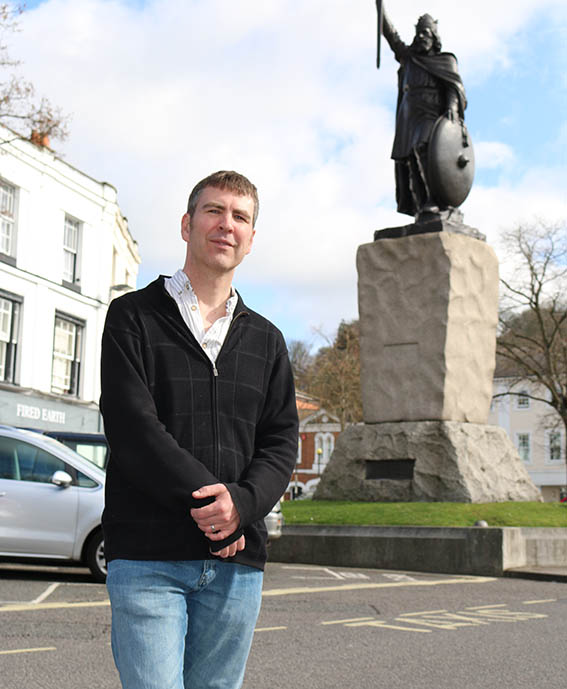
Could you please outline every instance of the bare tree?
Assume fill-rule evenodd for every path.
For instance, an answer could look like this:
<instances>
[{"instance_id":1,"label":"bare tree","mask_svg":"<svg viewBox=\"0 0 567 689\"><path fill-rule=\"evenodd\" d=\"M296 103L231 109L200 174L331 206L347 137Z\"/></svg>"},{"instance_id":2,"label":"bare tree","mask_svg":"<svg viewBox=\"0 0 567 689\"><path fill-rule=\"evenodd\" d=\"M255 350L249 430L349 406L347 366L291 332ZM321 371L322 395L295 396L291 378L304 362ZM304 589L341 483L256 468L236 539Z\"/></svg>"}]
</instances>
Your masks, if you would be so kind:
<instances>
[{"instance_id":1,"label":"bare tree","mask_svg":"<svg viewBox=\"0 0 567 689\"><path fill-rule=\"evenodd\" d=\"M288 343L288 352L293 372L296 389L301 391L308 392L310 387L311 372L313 363L313 357L310 352L310 348L309 344L302 340L293 340Z\"/></svg>"},{"instance_id":2,"label":"bare tree","mask_svg":"<svg viewBox=\"0 0 567 689\"><path fill-rule=\"evenodd\" d=\"M2 76L0 83L0 122L13 133L8 138L0 139L0 145L16 139L29 139L40 145L49 145L49 138L64 139L67 135L68 119L45 98L36 99L34 86L23 79L17 72L19 61L12 59L9 53L7 38L11 33L19 30L18 19L24 8L20 6L15 7L8 3L0 3L0 68Z\"/></svg>"},{"instance_id":3,"label":"bare tree","mask_svg":"<svg viewBox=\"0 0 567 689\"><path fill-rule=\"evenodd\" d=\"M567 439L567 222L554 225L541 223L520 226L503 236L512 277L502 279L503 293L500 314L500 332L497 343L497 367L509 380L508 391L502 395L524 395L548 405L556 412L564 427Z\"/></svg>"},{"instance_id":4,"label":"bare tree","mask_svg":"<svg viewBox=\"0 0 567 689\"><path fill-rule=\"evenodd\" d=\"M318 398L324 408L338 417L342 428L351 423L355 423L362 420L362 408L360 384L360 360L359 327L358 321L341 322L334 340L326 337L328 345L320 349L315 356L310 375L310 383L308 392Z\"/></svg>"}]
</instances>

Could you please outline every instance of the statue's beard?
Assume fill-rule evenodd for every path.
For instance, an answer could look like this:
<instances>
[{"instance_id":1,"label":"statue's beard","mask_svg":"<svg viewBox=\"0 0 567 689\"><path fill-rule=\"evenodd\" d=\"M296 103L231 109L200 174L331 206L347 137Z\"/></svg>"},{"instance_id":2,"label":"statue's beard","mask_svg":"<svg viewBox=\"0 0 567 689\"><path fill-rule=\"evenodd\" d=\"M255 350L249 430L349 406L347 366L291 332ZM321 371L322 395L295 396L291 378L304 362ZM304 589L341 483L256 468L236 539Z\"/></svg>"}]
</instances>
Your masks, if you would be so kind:
<instances>
[{"instance_id":1,"label":"statue's beard","mask_svg":"<svg viewBox=\"0 0 567 689\"><path fill-rule=\"evenodd\" d=\"M413 52L418 54L425 55L431 54L435 51L433 47L428 48L424 45L414 39L411 45L411 48Z\"/></svg>"}]
</instances>

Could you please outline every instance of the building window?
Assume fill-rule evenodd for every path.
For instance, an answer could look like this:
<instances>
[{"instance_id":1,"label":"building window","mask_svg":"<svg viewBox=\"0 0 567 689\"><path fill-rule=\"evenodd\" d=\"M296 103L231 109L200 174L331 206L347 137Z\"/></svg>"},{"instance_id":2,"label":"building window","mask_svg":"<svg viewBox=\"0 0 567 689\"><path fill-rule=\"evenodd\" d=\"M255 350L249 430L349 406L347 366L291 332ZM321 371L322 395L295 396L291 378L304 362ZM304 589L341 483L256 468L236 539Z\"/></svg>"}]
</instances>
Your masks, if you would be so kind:
<instances>
[{"instance_id":1,"label":"building window","mask_svg":"<svg viewBox=\"0 0 567 689\"><path fill-rule=\"evenodd\" d=\"M0 381L16 383L16 362L20 315L20 311L22 299L0 291Z\"/></svg>"},{"instance_id":2,"label":"building window","mask_svg":"<svg viewBox=\"0 0 567 689\"><path fill-rule=\"evenodd\" d=\"M78 396L79 392L81 361L82 339L84 323L64 315L56 314L55 322L52 373L52 392L69 395Z\"/></svg>"},{"instance_id":3,"label":"building window","mask_svg":"<svg viewBox=\"0 0 567 689\"><path fill-rule=\"evenodd\" d=\"M526 391L522 389L516 397L516 409L530 409L530 399Z\"/></svg>"},{"instance_id":4,"label":"building window","mask_svg":"<svg viewBox=\"0 0 567 689\"><path fill-rule=\"evenodd\" d=\"M16 225L15 220L16 198L16 188L0 179L0 252L6 256L15 256L15 243Z\"/></svg>"},{"instance_id":5,"label":"building window","mask_svg":"<svg viewBox=\"0 0 567 689\"><path fill-rule=\"evenodd\" d=\"M516 442L519 455L522 460L526 463L531 463L531 452L530 433L517 433L516 436Z\"/></svg>"},{"instance_id":6,"label":"building window","mask_svg":"<svg viewBox=\"0 0 567 689\"><path fill-rule=\"evenodd\" d=\"M333 434L329 432L325 433L317 433L315 436L315 451L314 464L313 468L319 473L322 473L328 462L334 449L334 445L335 439Z\"/></svg>"},{"instance_id":7,"label":"building window","mask_svg":"<svg viewBox=\"0 0 567 689\"><path fill-rule=\"evenodd\" d=\"M78 269L78 263L80 240L81 223L77 220L65 214L64 237L63 248L64 256L63 279L65 282L73 284L77 283L79 278Z\"/></svg>"},{"instance_id":8,"label":"building window","mask_svg":"<svg viewBox=\"0 0 567 689\"><path fill-rule=\"evenodd\" d=\"M561 461L562 457L562 439L560 431L549 431L547 436L548 444L548 460L552 462L556 462Z\"/></svg>"}]
</instances>

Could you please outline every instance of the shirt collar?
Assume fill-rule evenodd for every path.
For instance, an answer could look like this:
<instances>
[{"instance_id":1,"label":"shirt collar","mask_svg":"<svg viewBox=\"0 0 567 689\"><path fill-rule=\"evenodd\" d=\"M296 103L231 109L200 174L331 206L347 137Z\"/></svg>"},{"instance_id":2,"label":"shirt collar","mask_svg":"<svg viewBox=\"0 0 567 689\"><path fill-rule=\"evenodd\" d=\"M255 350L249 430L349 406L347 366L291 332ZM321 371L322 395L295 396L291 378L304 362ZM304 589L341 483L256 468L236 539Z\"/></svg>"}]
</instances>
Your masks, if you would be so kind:
<instances>
[{"instance_id":1,"label":"shirt collar","mask_svg":"<svg viewBox=\"0 0 567 689\"><path fill-rule=\"evenodd\" d=\"M189 278L182 269L178 269L174 275L169 279L174 292L180 301L198 305L198 300L193 289ZM237 304L238 298L235 288L231 285L231 295L226 303L226 316L232 317Z\"/></svg>"}]
</instances>

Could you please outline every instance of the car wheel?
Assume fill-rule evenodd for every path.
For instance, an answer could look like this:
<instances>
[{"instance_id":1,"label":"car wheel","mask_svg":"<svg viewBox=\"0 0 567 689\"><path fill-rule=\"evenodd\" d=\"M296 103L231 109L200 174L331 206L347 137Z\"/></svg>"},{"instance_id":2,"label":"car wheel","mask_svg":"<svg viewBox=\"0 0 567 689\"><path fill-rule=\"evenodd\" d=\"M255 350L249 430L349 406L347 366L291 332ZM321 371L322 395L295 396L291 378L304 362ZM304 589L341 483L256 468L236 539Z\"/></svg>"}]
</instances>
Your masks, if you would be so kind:
<instances>
[{"instance_id":1,"label":"car wheel","mask_svg":"<svg viewBox=\"0 0 567 689\"><path fill-rule=\"evenodd\" d=\"M104 554L104 544L103 533L99 529L91 538L86 549L85 560L95 580L100 583L105 583L107 572L106 560Z\"/></svg>"}]
</instances>

